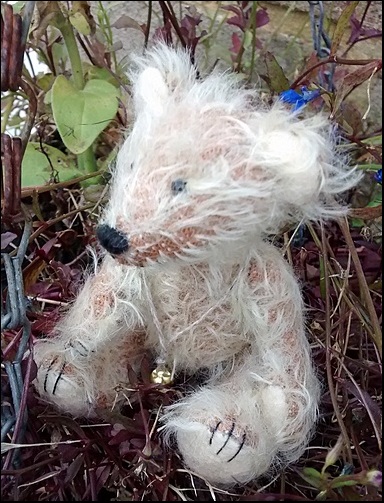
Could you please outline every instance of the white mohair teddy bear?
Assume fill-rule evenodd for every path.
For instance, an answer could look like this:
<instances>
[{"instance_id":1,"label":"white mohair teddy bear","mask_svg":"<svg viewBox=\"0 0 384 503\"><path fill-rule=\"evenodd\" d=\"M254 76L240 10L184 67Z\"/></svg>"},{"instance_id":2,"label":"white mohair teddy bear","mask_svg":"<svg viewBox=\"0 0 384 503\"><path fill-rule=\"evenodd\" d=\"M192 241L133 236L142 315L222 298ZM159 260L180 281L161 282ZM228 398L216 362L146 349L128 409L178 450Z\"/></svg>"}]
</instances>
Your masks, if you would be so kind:
<instances>
[{"instance_id":1,"label":"white mohair teddy bear","mask_svg":"<svg viewBox=\"0 0 384 503\"><path fill-rule=\"evenodd\" d=\"M185 398L167 409L163 418L167 437L175 439L186 466L212 483L228 486L248 481L268 471L272 465L294 461L303 453L316 421L320 387L314 371L304 327L303 304L298 283L280 251L266 240L267 235L279 232L285 224L337 216L346 211L334 201L334 196L354 186L359 176L335 157L332 128L322 115L303 119L279 102L267 108L252 90L243 89L233 73L212 74L201 81L186 52L160 45L138 58L132 75L135 118L131 132L120 148L112 181L110 199L97 232L100 243L108 251L50 337L35 344L35 358L39 368L35 384L41 396L74 416L91 416L98 407L114 407L118 386L128 386L127 362L133 363L144 350L152 353L159 365L167 366L174 375L180 372L192 374L204 369L208 379L200 388L186 391Z\"/></svg>"}]
</instances>

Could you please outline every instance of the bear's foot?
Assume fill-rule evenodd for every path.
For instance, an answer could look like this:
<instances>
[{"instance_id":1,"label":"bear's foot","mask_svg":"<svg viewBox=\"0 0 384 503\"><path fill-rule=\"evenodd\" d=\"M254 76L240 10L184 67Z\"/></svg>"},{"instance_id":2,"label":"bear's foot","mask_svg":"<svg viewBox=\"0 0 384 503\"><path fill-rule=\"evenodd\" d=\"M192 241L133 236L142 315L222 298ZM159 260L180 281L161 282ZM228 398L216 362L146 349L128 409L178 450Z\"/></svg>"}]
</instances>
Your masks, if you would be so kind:
<instances>
[{"instance_id":1,"label":"bear's foot","mask_svg":"<svg viewBox=\"0 0 384 503\"><path fill-rule=\"evenodd\" d=\"M35 360L37 364L37 376L34 384L41 397L51 403L54 403L61 411L69 413L77 417L82 416L87 416L91 410L94 399L94 394L93 385L94 379L93 372L82 363L81 365L71 359L67 358L68 354L55 344L51 343L36 344L35 353Z\"/></svg>"},{"instance_id":2,"label":"bear's foot","mask_svg":"<svg viewBox=\"0 0 384 503\"><path fill-rule=\"evenodd\" d=\"M241 392L235 397L228 392L224 385L222 388L205 388L191 395L183 401L169 407L163 419L167 436L175 439L186 466L192 471L214 485L229 486L246 483L267 472L270 468L275 457L277 448L274 436L266 424L258 406L246 393Z\"/></svg>"},{"instance_id":3,"label":"bear's foot","mask_svg":"<svg viewBox=\"0 0 384 503\"><path fill-rule=\"evenodd\" d=\"M231 419L221 419L213 418L206 423L191 421L180 424L175 434L180 452L187 467L191 470L214 484L229 486L239 483L246 483L267 470L271 461L270 453L262 439L250 434L244 429Z\"/></svg>"}]
</instances>

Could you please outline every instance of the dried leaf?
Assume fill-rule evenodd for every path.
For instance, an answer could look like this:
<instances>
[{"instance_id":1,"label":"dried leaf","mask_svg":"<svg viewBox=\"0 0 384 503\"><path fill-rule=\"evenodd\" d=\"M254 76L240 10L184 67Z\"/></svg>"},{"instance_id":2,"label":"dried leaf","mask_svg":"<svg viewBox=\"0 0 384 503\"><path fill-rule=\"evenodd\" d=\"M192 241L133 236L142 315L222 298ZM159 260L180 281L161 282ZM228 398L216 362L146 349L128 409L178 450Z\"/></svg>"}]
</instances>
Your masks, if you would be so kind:
<instances>
[{"instance_id":1,"label":"dried leaf","mask_svg":"<svg viewBox=\"0 0 384 503\"><path fill-rule=\"evenodd\" d=\"M22 444L18 444L14 443L2 442L1 445L1 452L2 454L9 451L9 450L22 448L27 447L29 448L34 447L45 447L53 445L57 445L57 443L53 444L54 443L44 443ZM82 442L82 440L69 440L64 442L60 442L60 444L70 444Z\"/></svg>"},{"instance_id":2,"label":"dried leaf","mask_svg":"<svg viewBox=\"0 0 384 503\"><path fill-rule=\"evenodd\" d=\"M95 474L96 472L97 488L97 492L98 492L104 487L107 480L110 474L112 469L111 465L106 465L108 466L100 467L96 468Z\"/></svg>"},{"instance_id":3,"label":"dried leaf","mask_svg":"<svg viewBox=\"0 0 384 503\"><path fill-rule=\"evenodd\" d=\"M232 46L229 51L235 54L238 54L241 48L242 44L242 42L238 34L237 33L233 33L231 37L232 41Z\"/></svg>"},{"instance_id":4,"label":"dried leaf","mask_svg":"<svg viewBox=\"0 0 384 503\"><path fill-rule=\"evenodd\" d=\"M27 487L31 485L36 484L47 479L51 478L60 474L62 470L60 468L59 470L53 471L48 473L29 482L24 484L21 484L17 487L19 488L23 487Z\"/></svg>"},{"instance_id":5,"label":"dried leaf","mask_svg":"<svg viewBox=\"0 0 384 503\"><path fill-rule=\"evenodd\" d=\"M37 44L38 44L42 37L48 25L55 25L58 16L62 15L60 8L57 1L41 1L37 2L36 1L33 18L31 24L30 35L30 39Z\"/></svg>"},{"instance_id":6,"label":"dried leaf","mask_svg":"<svg viewBox=\"0 0 384 503\"><path fill-rule=\"evenodd\" d=\"M346 379L339 378L338 380L345 389L347 389L349 393L353 394L356 398L367 410L368 407L372 418L375 422L377 427L380 428L382 419L382 412L378 403L373 400L369 393L360 387L358 387L352 382Z\"/></svg>"},{"instance_id":7,"label":"dried leaf","mask_svg":"<svg viewBox=\"0 0 384 503\"><path fill-rule=\"evenodd\" d=\"M131 17L127 15L121 15L112 25L111 23L111 27L118 29L125 28L132 28L140 31L144 33L145 33L145 25L141 25L135 20Z\"/></svg>"},{"instance_id":8,"label":"dried leaf","mask_svg":"<svg viewBox=\"0 0 384 503\"><path fill-rule=\"evenodd\" d=\"M360 218L364 220L372 220L378 218L382 215L382 205L380 205L373 207L357 208L353 208L349 210L349 215L352 217L356 218Z\"/></svg>"},{"instance_id":9,"label":"dried leaf","mask_svg":"<svg viewBox=\"0 0 384 503\"><path fill-rule=\"evenodd\" d=\"M360 111L353 103L345 101L340 109L340 117L342 124L344 127L347 125L352 129L351 133L353 136L357 136L363 132L364 128L363 124L362 115Z\"/></svg>"},{"instance_id":10,"label":"dried leaf","mask_svg":"<svg viewBox=\"0 0 384 503\"><path fill-rule=\"evenodd\" d=\"M341 105L345 97L355 88L370 78L371 76L382 68L382 60L373 60L366 64L349 73L342 79L336 94L333 107L331 118L334 118L337 111Z\"/></svg>"},{"instance_id":11,"label":"dried leaf","mask_svg":"<svg viewBox=\"0 0 384 503\"><path fill-rule=\"evenodd\" d=\"M228 25L232 25L237 27L244 31L244 30L246 26L246 19L243 12L239 7L235 6L225 6L222 10L227 10L235 13L235 15L228 18L226 22Z\"/></svg>"},{"instance_id":12,"label":"dried leaf","mask_svg":"<svg viewBox=\"0 0 384 503\"><path fill-rule=\"evenodd\" d=\"M32 287L35 286L40 275L47 265L44 259L40 257L36 257L24 268L23 273L23 279L25 292L30 295L32 294ZM34 294L38 293L35 290L33 293ZM40 287L42 286L40 283Z\"/></svg>"},{"instance_id":13,"label":"dried leaf","mask_svg":"<svg viewBox=\"0 0 384 503\"><path fill-rule=\"evenodd\" d=\"M64 480L64 484L67 484L71 482L76 476L80 469L84 463L84 453L80 453L68 467L66 471L66 476Z\"/></svg>"},{"instance_id":14,"label":"dried leaf","mask_svg":"<svg viewBox=\"0 0 384 503\"><path fill-rule=\"evenodd\" d=\"M353 14L350 19L350 25L351 33L347 43L350 44L356 43L360 37L368 38L369 37L378 37L382 35L382 31L377 29L371 28L366 28L362 26L360 21L356 18L355 14Z\"/></svg>"},{"instance_id":15,"label":"dried leaf","mask_svg":"<svg viewBox=\"0 0 384 503\"><path fill-rule=\"evenodd\" d=\"M17 235L11 232L6 232L1 234L1 250L4 250L17 236Z\"/></svg>"},{"instance_id":16,"label":"dried leaf","mask_svg":"<svg viewBox=\"0 0 384 503\"><path fill-rule=\"evenodd\" d=\"M189 49L192 55L194 55L197 44L201 37L206 35L208 33L204 30L199 33L201 34L197 34L197 26L202 22L201 14L199 14L194 6L188 7L187 8L189 14L187 14L181 19L180 26L180 32L182 33L184 41Z\"/></svg>"},{"instance_id":17,"label":"dried leaf","mask_svg":"<svg viewBox=\"0 0 384 503\"><path fill-rule=\"evenodd\" d=\"M259 28L269 23L270 20L269 15L266 8L263 7L256 11L256 28Z\"/></svg>"}]
</instances>

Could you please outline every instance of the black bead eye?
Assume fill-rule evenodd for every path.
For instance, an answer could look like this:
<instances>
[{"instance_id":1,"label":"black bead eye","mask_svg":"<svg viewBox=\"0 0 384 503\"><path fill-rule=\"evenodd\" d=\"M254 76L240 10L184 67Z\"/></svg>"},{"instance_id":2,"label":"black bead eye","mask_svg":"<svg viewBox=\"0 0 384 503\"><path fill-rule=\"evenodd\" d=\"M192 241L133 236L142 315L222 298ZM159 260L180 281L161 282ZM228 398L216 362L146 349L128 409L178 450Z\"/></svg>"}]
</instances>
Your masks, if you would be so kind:
<instances>
[{"instance_id":1,"label":"black bead eye","mask_svg":"<svg viewBox=\"0 0 384 503\"><path fill-rule=\"evenodd\" d=\"M171 182L171 189L173 194L177 194L182 192L186 190L185 189L187 184L187 182L181 179L177 179Z\"/></svg>"}]
</instances>

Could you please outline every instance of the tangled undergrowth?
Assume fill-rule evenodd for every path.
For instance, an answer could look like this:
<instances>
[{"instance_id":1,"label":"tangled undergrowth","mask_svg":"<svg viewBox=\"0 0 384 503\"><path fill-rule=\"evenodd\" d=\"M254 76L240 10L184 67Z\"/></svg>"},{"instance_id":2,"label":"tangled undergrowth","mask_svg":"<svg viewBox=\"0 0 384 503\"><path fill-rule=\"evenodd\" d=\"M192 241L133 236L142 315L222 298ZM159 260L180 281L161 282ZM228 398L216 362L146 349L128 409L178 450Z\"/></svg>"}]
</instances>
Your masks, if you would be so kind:
<instances>
[{"instance_id":1,"label":"tangled undergrowth","mask_svg":"<svg viewBox=\"0 0 384 503\"><path fill-rule=\"evenodd\" d=\"M123 14L112 24L106 2L75 2L28 2L2 3L2 235L2 497L7 501L126 501L130 500L166 501L257 500L280 501L381 501L381 154L381 124L368 122L372 80L381 77L382 59L353 59L350 55L361 41L380 38L382 33L364 24L372 2L349 2L334 25L323 20L323 2L311 2L308 20L311 24L314 49L294 64L294 70L284 69L271 48L277 31L262 31L271 23L267 2L208 2L210 10L175 2L149 2L147 21L143 24ZM97 247L93 230L108 190L108 165L113 162L116 147L129 123L129 83L125 77L126 57L120 58L114 31L128 26L139 32L145 46L161 36L171 43L189 47L192 54L218 54L218 34L229 29L228 46L220 46L220 64L231 65L250 86L258 80L264 93L272 98L282 93L289 102L328 112L335 121L345 141L339 147L349 150L351 161L366 173L359 188L347 196L351 209L349 218L325 227L301 226L274 237L301 281L307 309L307 327L315 363L323 384L319 425L303 459L285 470L231 492L214 488L183 467L177 453L164 447L158 422L164 407L177 399L188 376L180 376L171 387L150 383L151 355L144 357L139 374L130 369L130 397L122 411L100 411L98 420L75 420L46 406L36 394L32 383L37 371L33 359L33 340L48 333L58 318L61 306L73 300L81 283L82 272L90 263L87 246ZM369 107L354 103L354 90L366 85ZM35 55L47 66L39 73L25 63ZM91 89L105 105L95 112ZM81 117L67 112L82 109Z\"/></svg>"}]
</instances>

